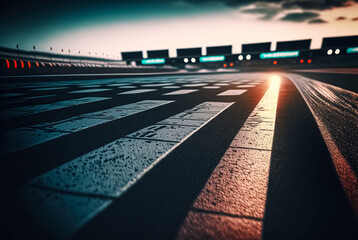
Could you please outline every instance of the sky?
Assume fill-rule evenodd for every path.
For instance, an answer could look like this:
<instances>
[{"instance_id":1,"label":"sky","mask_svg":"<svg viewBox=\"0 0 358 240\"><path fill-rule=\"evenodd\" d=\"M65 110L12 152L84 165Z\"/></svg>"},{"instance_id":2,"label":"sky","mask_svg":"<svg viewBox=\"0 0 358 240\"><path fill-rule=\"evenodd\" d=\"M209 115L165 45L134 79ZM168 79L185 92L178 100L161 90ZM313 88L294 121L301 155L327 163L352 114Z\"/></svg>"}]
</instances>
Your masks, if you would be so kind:
<instances>
[{"instance_id":1,"label":"sky","mask_svg":"<svg viewBox=\"0 0 358 240\"><path fill-rule=\"evenodd\" d=\"M33 1L14 1L6 3L0 10L0 46L14 48L18 44L20 49L31 50L35 44L37 51L50 51L50 47L57 53L61 53L63 48L65 54L70 50L71 55L97 56L120 59L120 52L142 50L146 58L146 50L169 49L170 57L176 57L176 48L203 47L204 55L206 46L232 45L234 54L241 52L241 44L272 41L272 46L271 50L275 50L276 41L307 39L312 39L311 48L320 48L323 37L358 35L358 0L223 0L219 1L211 0L155 0L149 1L79 0L55 0L51 1L35 0Z\"/></svg>"}]
</instances>

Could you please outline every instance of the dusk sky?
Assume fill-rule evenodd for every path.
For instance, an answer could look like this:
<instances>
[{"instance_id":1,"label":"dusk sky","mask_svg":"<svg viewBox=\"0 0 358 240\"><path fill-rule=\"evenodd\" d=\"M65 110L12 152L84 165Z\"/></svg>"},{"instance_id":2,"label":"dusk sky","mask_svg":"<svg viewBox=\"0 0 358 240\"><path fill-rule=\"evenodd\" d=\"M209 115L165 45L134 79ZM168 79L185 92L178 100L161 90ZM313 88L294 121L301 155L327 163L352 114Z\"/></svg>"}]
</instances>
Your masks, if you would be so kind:
<instances>
[{"instance_id":1,"label":"dusk sky","mask_svg":"<svg viewBox=\"0 0 358 240\"><path fill-rule=\"evenodd\" d=\"M319 48L323 37L358 35L358 1L340 0L270 0L266 1L242 0L206 1L202 0L170 1L62 1L14 2L2 4L0 20L0 46L15 48L18 43L20 49L31 50L34 44L39 51L48 51L51 46L54 52L71 49L71 54L89 55L97 52L97 56L105 55L114 56L120 56L121 51L144 50L144 57L146 50L169 49L171 58L176 56L176 48L201 47L220 45L233 45L233 52L238 54L241 50L241 44L258 42L273 41L272 50L275 50L275 41L294 40L312 38L311 48Z\"/></svg>"}]
</instances>

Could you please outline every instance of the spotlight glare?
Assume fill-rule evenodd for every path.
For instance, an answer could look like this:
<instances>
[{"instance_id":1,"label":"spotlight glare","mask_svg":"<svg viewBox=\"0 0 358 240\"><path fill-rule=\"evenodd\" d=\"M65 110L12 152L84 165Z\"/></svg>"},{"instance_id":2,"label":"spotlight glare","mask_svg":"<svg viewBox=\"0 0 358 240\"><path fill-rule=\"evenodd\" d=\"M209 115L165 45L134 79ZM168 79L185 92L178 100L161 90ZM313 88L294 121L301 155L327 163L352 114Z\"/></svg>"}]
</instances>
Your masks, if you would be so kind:
<instances>
[{"instance_id":1,"label":"spotlight glare","mask_svg":"<svg viewBox=\"0 0 358 240\"><path fill-rule=\"evenodd\" d=\"M270 86L280 87L279 86L281 81L281 77L277 75L271 75L268 80L270 81Z\"/></svg>"}]
</instances>

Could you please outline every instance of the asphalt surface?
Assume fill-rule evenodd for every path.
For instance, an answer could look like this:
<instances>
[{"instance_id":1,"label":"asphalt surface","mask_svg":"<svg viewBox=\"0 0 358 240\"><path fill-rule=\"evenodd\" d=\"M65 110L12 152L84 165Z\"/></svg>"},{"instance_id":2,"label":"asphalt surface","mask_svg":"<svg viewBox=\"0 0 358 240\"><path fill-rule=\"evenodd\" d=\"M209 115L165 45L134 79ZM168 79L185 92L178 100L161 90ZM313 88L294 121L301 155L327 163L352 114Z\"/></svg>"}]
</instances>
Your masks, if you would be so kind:
<instances>
[{"instance_id":1,"label":"asphalt surface","mask_svg":"<svg viewBox=\"0 0 358 240\"><path fill-rule=\"evenodd\" d=\"M51 79L16 81L1 81L0 125L1 135L0 158L1 184L2 239L243 239L358 239L357 134L358 130L357 104L358 74L306 73L256 73L161 76L60 81Z\"/></svg>"}]
</instances>

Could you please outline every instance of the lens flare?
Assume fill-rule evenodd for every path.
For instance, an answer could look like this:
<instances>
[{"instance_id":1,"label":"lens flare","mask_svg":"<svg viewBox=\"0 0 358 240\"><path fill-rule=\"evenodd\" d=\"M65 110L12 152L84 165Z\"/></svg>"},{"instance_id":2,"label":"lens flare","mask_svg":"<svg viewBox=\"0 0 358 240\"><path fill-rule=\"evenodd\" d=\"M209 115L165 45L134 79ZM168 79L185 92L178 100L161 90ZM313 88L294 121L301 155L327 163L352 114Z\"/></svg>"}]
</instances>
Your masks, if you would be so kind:
<instances>
[{"instance_id":1,"label":"lens flare","mask_svg":"<svg viewBox=\"0 0 358 240\"><path fill-rule=\"evenodd\" d=\"M268 79L270 83L270 86L274 88L278 88L280 85L281 81L281 77L279 75L273 74L275 75L270 75Z\"/></svg>"}]
</instances>

